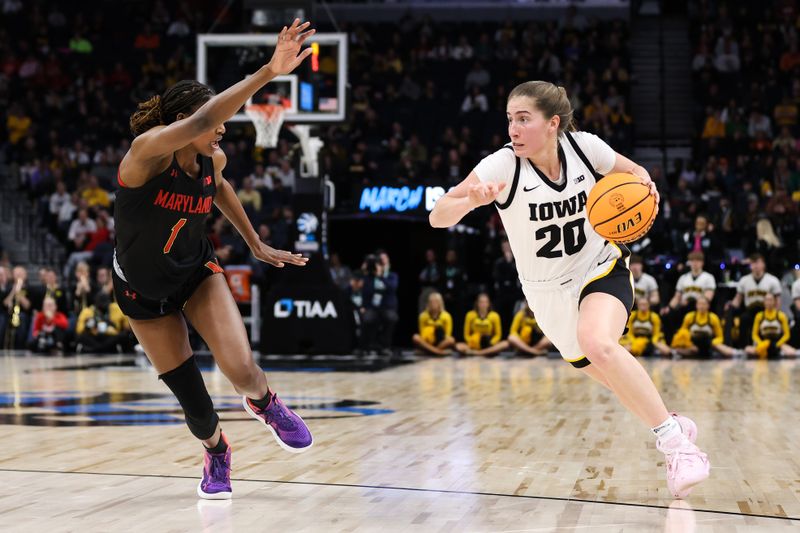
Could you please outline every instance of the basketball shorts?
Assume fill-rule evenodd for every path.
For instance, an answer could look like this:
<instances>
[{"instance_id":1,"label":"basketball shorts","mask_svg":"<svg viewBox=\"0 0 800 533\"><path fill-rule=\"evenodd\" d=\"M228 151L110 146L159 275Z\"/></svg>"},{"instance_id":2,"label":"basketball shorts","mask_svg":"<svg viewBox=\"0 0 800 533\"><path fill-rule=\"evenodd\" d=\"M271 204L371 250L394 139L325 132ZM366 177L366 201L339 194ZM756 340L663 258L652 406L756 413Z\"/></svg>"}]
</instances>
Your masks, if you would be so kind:
<instances>
[{"instance_id":1,"label":"basketball shorts","mask_svg":"<svg viewBox=\"0 0 800 533\"><path fill-rule=\"evenodd\" d=\"M112 274L113 283L116 301L124 314L129 318L141 320L156 319L182 310L188 300L199 286L207 277L219 273L224 273L224 269L220 266L217 257L212 254L208 255L176 290L167 296L159 300L146 298L141 294L124 279L124 274L115 259Z\"/></svg>"},{"instance_id":2,"label":"basketball shorts","mask_svg":"<svg viewBox=\"0 0 800 533\"><path fill-rule=\"evenodd\" d=\"M563 358L577 368L588 366L590 362L585 356L579 344L577 333L579 305L588 294L599 292L609 294L620 300L630 316L634 301L634 289L632 275L628 268L629 251L610 242L593 261L584 273L567 274L555 280L544 282L529 282L521 280L523 291L542 331L560 352ZM605 258L612 254L608 260L597 262L601 258Z\"/></svg>"}]
</instances>

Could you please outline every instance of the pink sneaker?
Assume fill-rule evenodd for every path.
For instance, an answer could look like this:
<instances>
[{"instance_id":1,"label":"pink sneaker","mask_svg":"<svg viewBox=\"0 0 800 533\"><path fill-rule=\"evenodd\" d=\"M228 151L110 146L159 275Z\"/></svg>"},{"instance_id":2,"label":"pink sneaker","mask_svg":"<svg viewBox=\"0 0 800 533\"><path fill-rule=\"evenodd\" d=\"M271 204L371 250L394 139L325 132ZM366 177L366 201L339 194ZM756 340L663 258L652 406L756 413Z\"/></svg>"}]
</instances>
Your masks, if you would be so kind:
<instances>
[{"instance_id":1,"label":"pink sneaker","mask_svg":"<svg viewBox=\"0 0 800 533\"><path fill-rule=\"evenodd\" d=\"M683 433L688 439L692 443L696 442L698 430L696 425L694 421L684 416L675 413L670 414L678 421Z\"/></svg>"},{"instance_id":2,"label":"pink sneaker","mask_svg":"<svg viewBox=\"0 0 800 533\"><path fill-rule=\"evenodd\" d=\"M675 498L682 499L688 497L694 486L708 478L710 473L710 464L705 453L683 435L679 435L668 446L664 446L661 442L657 441L657 448L665 454L668 488Z\"/></svg>"}]
</instances>

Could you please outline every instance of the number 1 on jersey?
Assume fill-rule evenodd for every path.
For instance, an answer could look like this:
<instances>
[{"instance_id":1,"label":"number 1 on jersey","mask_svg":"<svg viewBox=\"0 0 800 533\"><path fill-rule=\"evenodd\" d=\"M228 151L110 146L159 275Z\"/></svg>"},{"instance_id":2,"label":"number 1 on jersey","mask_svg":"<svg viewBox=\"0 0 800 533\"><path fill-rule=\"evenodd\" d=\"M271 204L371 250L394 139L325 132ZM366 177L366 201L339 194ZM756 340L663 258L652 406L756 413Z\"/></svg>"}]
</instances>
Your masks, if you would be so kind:
<instances>
[{"instance_id":1,"label":"number 1 on jersey","mask_svg":"<svg viewBox=\"0 0 800 533\"><path fill-rule=\"evenodd\" d=\"M186 224L187 220L186 218L180 218L172 228L171 233L167 242L164 247L163 251L164 255L169 253L180 230Z\"/></svg>"}]
</instances>

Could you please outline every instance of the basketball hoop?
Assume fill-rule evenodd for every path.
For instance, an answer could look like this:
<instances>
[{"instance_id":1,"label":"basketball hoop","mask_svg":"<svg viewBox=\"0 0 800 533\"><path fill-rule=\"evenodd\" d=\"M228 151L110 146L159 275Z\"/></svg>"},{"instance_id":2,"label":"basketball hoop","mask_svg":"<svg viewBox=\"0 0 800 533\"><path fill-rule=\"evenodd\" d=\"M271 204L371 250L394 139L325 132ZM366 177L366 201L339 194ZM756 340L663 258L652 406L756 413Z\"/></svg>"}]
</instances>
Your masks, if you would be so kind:
<instances>
[{"instance_id":1,"label":"basketball hoop","mask_svg":"<svg viewBox=\"0 0 800 533\"><path fill-rule=\"evenodd\" d=\"M252 104L245 107L245 111L247 115L253 123L256 130L256 138L255 142L256 146L267 148L274 148L277 146L279 133L284 120L284 106L279 104Z\"/></svg>"}]
</instances>

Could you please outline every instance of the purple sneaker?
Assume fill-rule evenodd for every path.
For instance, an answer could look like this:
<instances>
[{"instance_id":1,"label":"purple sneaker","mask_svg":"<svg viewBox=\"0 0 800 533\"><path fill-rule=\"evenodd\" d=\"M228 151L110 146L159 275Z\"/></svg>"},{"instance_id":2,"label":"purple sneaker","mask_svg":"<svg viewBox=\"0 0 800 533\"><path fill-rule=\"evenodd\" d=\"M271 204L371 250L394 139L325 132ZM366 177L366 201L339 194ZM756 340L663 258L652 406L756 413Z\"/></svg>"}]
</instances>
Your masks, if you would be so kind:
<instances>
[{"instance_id":1,"label":"purple sneaker","mask_svg":"<svg viewBox=\"0 0 800 533\"><path fill-rule=\"evenodd\" d=\"M313 441L311 433L302 418L292 411L270 390L272 394L272 399L266 408L261 409L252 403L247 397L243 397L243 406L250 415L264 424L272 433L278 443L283 449L292 453L300 453L311 448Z\"/></svg>"},{"instance_id":2,"label":"purple sneaker","mask_svg":"<svg viewBox=\"0 0 800 533\"><path fill-rule=\"evenodd\" d=\"M226 437L221 433L221 437L228 446L228 448L225 453L213 454L206 451L204 455L204 463L203 476L197 488L197 493L200 498L212 500L224 500L231 499L232 493L230 478L231 466L231 448Z\"/></svg>"}]
</instances>

